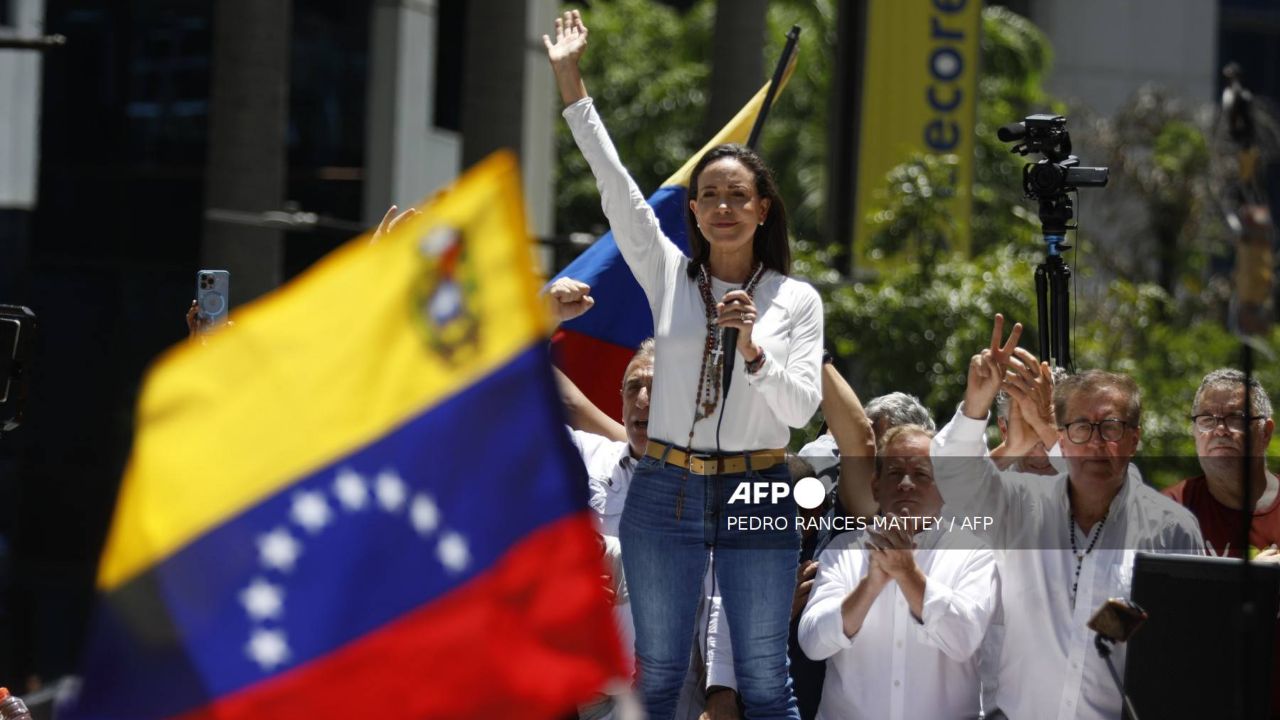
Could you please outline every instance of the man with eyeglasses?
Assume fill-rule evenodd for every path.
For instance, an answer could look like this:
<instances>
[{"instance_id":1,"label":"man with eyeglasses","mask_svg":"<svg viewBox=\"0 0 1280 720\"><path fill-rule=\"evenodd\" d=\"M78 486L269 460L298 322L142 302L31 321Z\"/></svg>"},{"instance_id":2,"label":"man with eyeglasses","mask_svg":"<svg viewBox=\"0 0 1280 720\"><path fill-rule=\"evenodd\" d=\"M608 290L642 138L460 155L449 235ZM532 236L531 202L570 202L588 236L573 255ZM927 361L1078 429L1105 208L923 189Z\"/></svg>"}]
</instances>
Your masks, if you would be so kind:
<instances>
[{"instance_id":1,"label":"man with eyeglasses","mask_svg":"<svg viewBox=\"0 0 1280 720\"><path fill-rule=\"evenodd\" d=\"M1258 561L1280 563L1280 554L1275 547L1280 541L1280 481L1266 466L1266 455L1275 427L1270 399L1260 382L1251 378L1249 386L1249 417L1245 416L1245 375L1237 369L1221 368L1207 374L1197 390L1192 407L1192 430L1203 475L1185 480L1165 490L1165 494L1190 510L1198 519L1210 553L1239 558L1242 554L1240 545L1242 496L1241 476L1246 430L1251 437L1248 505L1254 514L1250 526L1250 550Z\"/></svg>"},{"instance_id":2,"label":"man with eyeglasses","mask_svg":"<svg viewBox=\"0 0 1280 720\"><path fill-rule=\"evenodd\" d=\"M1204 543L1192 514L1145 484L1130 463L1140 440L1141 401L1137 385L1126 375L1095 370L1068 377L1054 387L1053 406L1059 433L1051 455L1061 452L1067 470L1052 477L999 470L988 453L985 437L991 404L1002 386L1013 395L1029 392L1029 384L1045 367L1016 345L1022 329L1017 324L1003 345L1003 317L997 314L990 346L971 358L964 401L949 424L935 438L931 448L938 485L955 515L989 515L994 521L988 537L996 553L1005 631L999 658L997 705L1010 718L1119 718L1122 711L1121 695L1103 660L1095 652L1087 620L1109 597L1129 597L1135 551L1201 554ZM1118 667L1123 668L1124 645L1112 650Z\"/></svg>"},{"instance_id":3,"label":"man with eyeglasses","mask_svg":"<svg viewBox=\"0 0 1280 720\"><path fill-rule=\"evenodd\" d=\"M1240 558L1241 511L1247 501L1253 515L1250 525L1250 551L1257 562L1280 563L1276 545L1280 540L1280 481L1266 466L1266 455L1275 427L1269 395L1258 380L1249 377L1249 408L1246 416L1244 372L1231 368L1221 368L1208 373L1203 379L1193 400L1191 426L1203 475L1183 480L1163 493L1190 510L1198 519L1210 554ZM1241 476L1247 431L1250 438L1249 498L1243 503ZM1280 664L1273 663L1272 709L1280 709ZM1280 630L1278 626L1273 652L1280 652Z\"/></svg>"}]
</instances>

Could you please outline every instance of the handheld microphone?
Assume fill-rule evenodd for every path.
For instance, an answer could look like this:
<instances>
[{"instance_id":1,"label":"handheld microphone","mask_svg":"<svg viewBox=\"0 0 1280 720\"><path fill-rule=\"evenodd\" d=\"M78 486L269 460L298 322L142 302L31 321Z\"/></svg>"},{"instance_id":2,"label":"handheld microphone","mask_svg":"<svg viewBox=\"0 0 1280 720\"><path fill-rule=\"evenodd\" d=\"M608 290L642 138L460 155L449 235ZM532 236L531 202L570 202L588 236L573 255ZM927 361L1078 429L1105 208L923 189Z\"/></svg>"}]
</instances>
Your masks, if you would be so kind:
<instances>
[{"instance_id":1,"label":"handheld microphone","mask_svg":"<svg viewBox=\"0 0 1280 720\"><path fill-rule=\"evenodd\" d=\"M723 362L722 387L722 397L727 398L737 354L736 347L739 335L739 329L730 327L722 329L721 344L721 349L725 354Z\"/></svg>"},{"instance_id":2,"label":"handheld microphone","mask_svg":"<svg viewBox=\"0 0 1280 720\"><path fill-rule=\"evenodd\" d=\"M723 362L723 373L722 377L723 397L727 398L737 353L736 348L739 332L738 328L725 328L722 332L722 349L725 354Z\"/></svg>"}]
</instances>

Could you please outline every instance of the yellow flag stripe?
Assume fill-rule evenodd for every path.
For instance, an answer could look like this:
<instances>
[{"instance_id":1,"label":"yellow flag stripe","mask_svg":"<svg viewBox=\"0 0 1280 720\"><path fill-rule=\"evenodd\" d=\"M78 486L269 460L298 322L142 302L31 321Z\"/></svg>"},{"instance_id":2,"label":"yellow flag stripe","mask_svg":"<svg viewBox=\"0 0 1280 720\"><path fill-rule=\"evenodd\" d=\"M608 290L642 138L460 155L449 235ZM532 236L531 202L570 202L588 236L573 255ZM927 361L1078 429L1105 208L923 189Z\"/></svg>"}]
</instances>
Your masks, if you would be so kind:
<instances>
[{"instance_id":1,"label":"yellow flag stripe","mask_svg":"<svg viewBox=\"0 0 1280 720\"><path fill-rule=\"evenodd\" d=\"M343 457L487 375L547 334L549 327L528 241L515 159L502 152L479 164L418 216L375 245L360 237L336 251L293 283L233 314L235 325L215 332L204 347L191 344L169 351L150 372L139 403L138 430L99 573L99 587L109 591L217 525L304 476ZM457 276L477 323L474 342L451 362L430 341L442 337L422 320L429 278L421 248L434 230L455 227L464 233L465 252Z\"/></svg>"}]
</instances>

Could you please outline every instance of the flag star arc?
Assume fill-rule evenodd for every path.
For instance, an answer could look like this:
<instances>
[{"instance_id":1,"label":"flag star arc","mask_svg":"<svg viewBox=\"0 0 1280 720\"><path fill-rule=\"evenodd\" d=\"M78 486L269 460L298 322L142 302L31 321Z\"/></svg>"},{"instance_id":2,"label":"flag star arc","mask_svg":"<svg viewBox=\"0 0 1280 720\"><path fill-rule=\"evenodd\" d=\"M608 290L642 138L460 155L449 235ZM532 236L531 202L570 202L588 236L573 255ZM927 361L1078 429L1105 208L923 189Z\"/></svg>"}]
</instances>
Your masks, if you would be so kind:
<instances>
[{"instance_id":1,"label":"flag star arc","mask_svg":"<svg viewBox=\"0 0 1280 720\"><path fill-rule=\"evenodd\" d=\"M286 528L278 527L268 533L259 537L257 541L261 563L267 568L284 572L288 572L292 570L302 550L302 544L290 534Z\"/></svg>"},{"instance_id":2,"label":"flag star arc","mask_svg":"<svg viewBox=\"0 0 1280 720\"><path fill-rule=\"evenodd\" d=\"M291 518L299 525L312 534L320 532L332 519L332 512L324 497L323 493L316 491L302 491L295 495L291 509Z\"/></svg>"},{"instance_id":3,"label":"flag star arc","mask_svg":"<svg viewBox=\"0 0 1280 720\"><path fill-rule=\"evenodd\" d=\"M470 553L465 538L457 532L450 531L443 534L437 544L437 556L443 566L451 572L460 572L465 569L470 560Z\"/></svg>"},{"instance_id":4,"label":"flag star arc","mask_svg":"<svg viewBox=\"0 0 1280 720\"><path fill-rule=\"evenodd\" d=\"M246 652L251 659L260 665L264 671L269 671L283 664L288 660L290 653L285 633L280 630L259 629L254 631L246 648Z\"/></svg>"},{"instance_id":5,"label":"flag star arc","mask_svg":"<svg viewBox=\"0 0 1280 720\"><path fill-rule=\"evenodd\" d=\"M412 501L410 509L410 520L416 531L421 535L425 536L435 531L439 524L439 510L434 500L424 493L417 493Z\"/></svg>"},{"instance_id":6,"label":"flag star arc","mask_svg":"<svg viewBox=\"0 0 1280 720\"><path fill-rule=\"evenodd\" d=\"M397 512L404 504L407 497L407 491L405 483L401 478L398 472L393 469L380 471L375 482L375 494L380 505L386 512Z\"/></svg>"},{"instance_id":7,"label":"flag star arc","mask_svg":"<svg viewBox=\"0 0 1280 720\"><path fill-rule=\"evenodd\" d=\"M260 577L254 579L252 583L241 592L240 596L241 602L250 618L255 620L278 619L282 616L284 608L284 588L273 584Z\"/></svg>"},{"instance_id":8,"label":"flag star arc","mask_svg":"<svg viewBox=\"0 0 1280 720\"><path fill-rule=\"evenodd\" d=\"M342 507L348 511L357 511L362 509L367 505L369 492L365 479L358 473L348 468L343 468L338 474L333 485L334 493Z\"/></svg>"}]
</instances>

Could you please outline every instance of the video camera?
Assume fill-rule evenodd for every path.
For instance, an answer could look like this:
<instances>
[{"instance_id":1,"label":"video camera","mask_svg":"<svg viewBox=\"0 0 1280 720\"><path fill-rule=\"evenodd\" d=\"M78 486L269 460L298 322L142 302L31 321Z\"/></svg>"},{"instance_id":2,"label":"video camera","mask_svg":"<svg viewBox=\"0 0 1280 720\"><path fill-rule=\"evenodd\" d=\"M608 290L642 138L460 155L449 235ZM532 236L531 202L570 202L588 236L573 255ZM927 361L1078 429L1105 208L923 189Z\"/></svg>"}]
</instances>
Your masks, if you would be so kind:
<instances>
[{"instance_id":1,"label":"video camera","mask_svg":"<svg viewBox=\"0 0 1280 720\"><path fill-rule=\"evenodd\" d=\"M1027 198L1039 200L1064 194L1082 187L1102 187L1107 184L1109 170L1105 167L1080 167L1078 158L1071 154L1072 147L1064 116L1038 114L1028 116L1022 121L1000 127L996 135L1002 142L1019 142L1011 151L1024 156L1032 152L1044 154L1044 159L1024 166L1023 187Z\"/></svg>"},{"instance_id":2,"label":"video camera","mask_svg":"<svg viewBox=\"0 0 1280 720\"><path fill-rule=\"evenodd\" d=\"M1040 357L1062 367L1071 368L1069 294L1070 270L1060 254L1068 249L1066 231L1072 229L1073 205L1069 194L1081 187L1104 187L1108 180L1109 169L1105 167L1080 167L1078 158L1071 154L1072 147L1064 115L1036 114L997 129L997 137L1004 142L1018 142L1011 151L1024 156L1034 152L1045 156L1037 162L1025 164L1023 172L1023 187L1025 196L1038 202L1038 213L1046 247L1046 260L1036 268L1035 278L1040 349Z\"/></svg>"}]
</instances>

